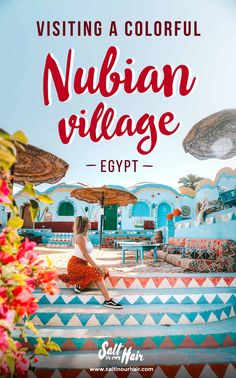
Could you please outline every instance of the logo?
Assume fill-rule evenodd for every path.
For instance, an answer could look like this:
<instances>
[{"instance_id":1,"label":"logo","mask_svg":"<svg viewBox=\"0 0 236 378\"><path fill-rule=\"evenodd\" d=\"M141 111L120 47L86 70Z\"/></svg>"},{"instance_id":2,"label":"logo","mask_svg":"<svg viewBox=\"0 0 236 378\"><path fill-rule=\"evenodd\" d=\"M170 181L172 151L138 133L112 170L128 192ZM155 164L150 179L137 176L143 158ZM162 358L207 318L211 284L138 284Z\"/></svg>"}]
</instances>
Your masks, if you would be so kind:
<instances>
[{"instance_id":1,"label":"logo","mask_svg":"<svg viewBox=\"0 0 236 378\"><path fill-rule=\"evenodd\" d=\"M124 347L122 343L116 343L113 347L109 347L109 345L108 341L105 341L102 345L102 346L98 353L98 358L101 360L105 359L106 360L117 360L126 365L130 360L131 362L138 361L143 361L144 357L143 356L139 351L139 350L132 351L133 348L131 347L128 348Z\"/></svg>"}]
</instances>

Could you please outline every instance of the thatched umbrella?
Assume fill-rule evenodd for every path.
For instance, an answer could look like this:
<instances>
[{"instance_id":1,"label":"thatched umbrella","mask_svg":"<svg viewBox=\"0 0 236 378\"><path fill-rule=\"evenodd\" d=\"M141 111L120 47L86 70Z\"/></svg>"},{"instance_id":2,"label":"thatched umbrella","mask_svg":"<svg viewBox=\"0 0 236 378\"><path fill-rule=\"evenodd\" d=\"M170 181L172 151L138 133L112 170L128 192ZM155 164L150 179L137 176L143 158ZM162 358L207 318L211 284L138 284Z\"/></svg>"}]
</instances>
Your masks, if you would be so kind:
<instances>
[{"instance_id":1,"label":"thatched umbrella","mask_svg":"<svg viewBox=\"0 0 236 378\"><path fill-rule=\"evenodd\" d=\"M137 197L124 188L119 186L105 186L99 187L90 187L74 189L71 193L71 197L73 197L79 200L84 201L90 203L99 203L101 206L100 230L100 245L99 247L101 250L104 214L104 206L114 205L125 206L129 204L134 203L133 204L137 202Z\"/></svg>"},{"instance_id":2,"label":"thatched umbrella","mask_svg":"<svg viewBox=\"0 0 236 378\"><path fill-rule=\"evenodd\" d=\"M63 160L53 154L34 146L29 144L25 145L17 143L16 147L17 151L17 159L12 169L12 173L14 177L14 183L24 185L26 180L35 185L38 185L44 183L48 183L53 184L57 182L62 179L65 175L69 165Z\"/></svg>"},{"instance_id":3,"label":"thatched umbrella","mask_svg":"<svg viewBox=\"0 0 236 378\"><path fill-rule=\"evenodd\" d=\"M198 159L203 160L211 158L228 159L236 155L236 109L229 109L227 110L223 110L213 114L203 119L193 126L183 141L183 145L185 152L188 152Z\"/></svg>"}]
</instances>

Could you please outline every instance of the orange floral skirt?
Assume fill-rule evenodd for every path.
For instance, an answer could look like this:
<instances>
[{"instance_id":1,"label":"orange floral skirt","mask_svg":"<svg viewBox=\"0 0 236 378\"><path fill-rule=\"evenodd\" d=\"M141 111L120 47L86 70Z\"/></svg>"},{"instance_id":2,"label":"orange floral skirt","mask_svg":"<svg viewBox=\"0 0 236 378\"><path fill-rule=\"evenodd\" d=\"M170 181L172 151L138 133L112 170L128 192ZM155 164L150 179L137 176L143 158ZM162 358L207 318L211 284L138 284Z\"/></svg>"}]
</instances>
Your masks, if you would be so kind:
<instances>
[{"instance_id":1,"label":"orange floral skirt","mask_svg":"<svg viewBox=\"0 0 236 378\"><path fill-rule=\"evenodd\" d=\"M71 285L79 285L81 289L85 288L92 282L100 280L109 276L109 272L107 271L106 271L103 276L97 269L90 265L89 265L87 261L79 258L75 256L72 256L69 260L67 266L67 274L60 274L59 273L58 278L65 283L68 287Z\"/></svg>"}]
</instances>

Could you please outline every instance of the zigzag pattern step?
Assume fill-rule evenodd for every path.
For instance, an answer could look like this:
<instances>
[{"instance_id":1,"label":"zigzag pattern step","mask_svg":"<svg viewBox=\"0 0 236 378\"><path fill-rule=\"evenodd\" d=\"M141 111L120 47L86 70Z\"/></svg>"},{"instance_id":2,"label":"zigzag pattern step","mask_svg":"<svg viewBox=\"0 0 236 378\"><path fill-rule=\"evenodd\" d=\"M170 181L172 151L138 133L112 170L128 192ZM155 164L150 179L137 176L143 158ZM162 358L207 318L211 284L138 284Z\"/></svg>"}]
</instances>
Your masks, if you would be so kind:
<instances>
[{"instance_id":1,"label":"zigzag pattern step","mask_svg":"<svg viewBox=\"0 0 236 378\"><path fill-rule=\"evenodd\" d=\"M141 377L152 378L156 377L165 378L173 378L178 377L183 378L235 378L236 374L236 364L196 364L194 365L181 365L163 366L159 365L154 368L148 366L144 367L146 371L125 371L124 369L121 371L110 371L112 375L108 375L109 370L101 371L101 367L98 371L91 371L91 369L74 369L69 371L69 378L88 378L92 377L107 378L134 378L134 373L136 378L143 378ZM48 370L42 369L36 369L35 374L31 377L40 378L68 378L68 370L64 370L52 369Z\"/></svg>"},{"instance_id":2,"label":"zigzag pattern step","mask_svg":"<svg viewBox=\"0 0 236 378\"><path fill-rule=\"evenodd\" d=\"M72 305L68 308L55 305L41 305L36 314L32 315L31 319L35 325L44 326L102 326L127 326L144 325L148 326L157 324L161 325L186 324L204 324L234 317L236 312L236 304L210 305L168 305L147 305L125 306L125 308L119 311L98 306L84 305Z\"/></svg>"},{"instance_id":3,"label":"zigzag pattern step","mask_svg":"<svg viewBox=\"0 0 236 378\"><path fill-rule=\"evenodd\" d=\"M160 325L145 327L147 326L129 326L128 337L126 327L119 326L87 327L36 327L40 330L40 334L44 339L49 337L54 341L60 346L62 350L96 350L101 348L103 343L108 340L109 344L121 343L127 347L131 346L135 349L155 349L159 348L163 349L170 348L217 348L227 346L236 346L236 323L234 318L230 319L222 320L218 322L210 323L206 326L201 324L191 325L174 325L170 327L158 326ZM26 333L30 345L35 345L37 342L37 336L30 331ZM21 341L18 331L14 331L15 338Z\"/></svg>"},{"instance_id":4,"label":"zigzag pattern step","mask_svg":"<svg viewBox=\"0 0 236 378\"><path fill-rule=\"evenodd\" d=\"M118 355L119 358L115 358L115 363L112 365L118 367L152 366L156 367L161 366L165 367L166 365L173 366L184 366L207 363L216 364L236 364L236 347L226 347L224 348L210 348L212 349L203 348L197 350L193 348L184 349L184 348L175 350L171 349L164 349L166 350L156 349L152 350L148 349L138 349L143 358L136 361L129 360L125 365L122 359L123 348ZM39 369L45 368L63 369L67 370L76 369L84 369L100 367L111 367L111 361L114 361L113 356L108 359L99 359L97 351L66 351L64 352L54 352L50 354L49 358L44 356L39 356L39 361L33 365Z\"/></svg>"},{"instance_id":5,"label":"zigzag pattern step","mask_svg":"<svg viewBox=\"0 0 236 378\"><path fill-rule=\"evenodd\" d=\"M127 289L153 289L157 288L161 289L174 288L196 288L219 287L236 287L236 273L225 274L215 273L217 274L210 274L206 275L202 274L180 274L180 276L176 275L170 274L170 276L163 274L158 274L154 277L130 277L112 276L106 279L106 284L108 288ZM59 287L66 287L63 283L59 281L58 284Z\"/></svg>"},{"instance_id":6,"label":"zigzag pattern step","mask_svg":"<svg viewBox=\"0 0 236 378\"><path fill-rule=\"evenodd\" d=\"M123 305L167 304L218 304L229 303L236 304L236 289L229 287L225 288L212 288L190 289L165 289L147 289L138 295L136 290L118 290L116 289L110 290L111 296L117 300ZM102 304L104 300L103 296L97 293L99 291L91 290L83 293L77 296L72 289L62 289L59 295L47 295L38 290L35 295L39 302L39 304L71 304L88 304L95 305Z\"/></svg>"}]
</instances>

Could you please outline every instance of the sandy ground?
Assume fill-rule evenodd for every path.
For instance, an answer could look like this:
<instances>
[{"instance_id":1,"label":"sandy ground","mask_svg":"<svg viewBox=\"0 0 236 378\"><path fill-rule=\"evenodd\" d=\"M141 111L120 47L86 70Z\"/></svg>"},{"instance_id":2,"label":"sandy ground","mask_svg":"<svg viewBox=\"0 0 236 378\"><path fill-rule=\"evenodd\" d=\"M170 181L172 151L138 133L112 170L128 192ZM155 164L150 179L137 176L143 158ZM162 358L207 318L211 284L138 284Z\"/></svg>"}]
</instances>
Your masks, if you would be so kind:
<instances>
[{"instance_id":1,"label":"sandy ground","mask_svg":"<svg viewBox=\"0 0 236 378\"><path fill-rule=\"evenodd\" d=\"M153 254L151 251L145 252L145 256L143 265L140 261L137 264L135 258L135 253L132 251L126 253L126 260L125 264L122 264L122 259L121 250L108 249L104 249L100 250L95 248L92 254L92 256L96 261L97 264L101 266L105 266L109 269L111 276L113 272L115 276L119 273L131 274L138 273L150 273L154 272L165 273L184 273L183 269L172 265L167 263L160 260L156 263L153 260ZM43 246L39 246L35 249L38 250L44 259L48 255L59 272L66 272L67 263L69 259L72 254L73 248L51 248Z\"/></svg>"}]
</instances>

